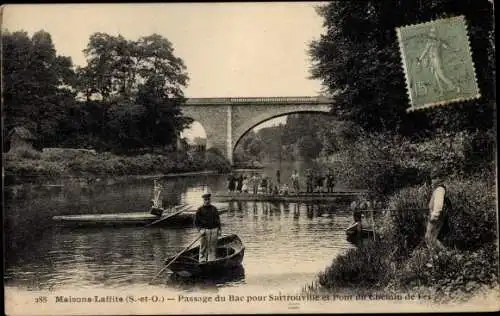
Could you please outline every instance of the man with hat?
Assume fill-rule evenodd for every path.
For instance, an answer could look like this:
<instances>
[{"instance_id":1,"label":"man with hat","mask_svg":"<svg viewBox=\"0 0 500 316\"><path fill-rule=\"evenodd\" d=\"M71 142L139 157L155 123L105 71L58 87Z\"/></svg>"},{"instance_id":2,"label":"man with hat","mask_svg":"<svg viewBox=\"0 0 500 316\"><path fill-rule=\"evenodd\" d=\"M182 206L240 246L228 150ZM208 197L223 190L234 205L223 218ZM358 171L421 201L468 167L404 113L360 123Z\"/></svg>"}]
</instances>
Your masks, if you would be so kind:
<instances>
[{"instance_id":1,"label":"man with hat","mask_svg":"<svg viewBox=\"0 0 500 316\"><path fill-rule=\"evenodd\" d=\"M429 210L430 212L425 235L425 242L429 248L437 250L444 250L445 248L443 244L438 239L439 234L446 223L448 219L449 213L451 210L451 202L447 196L446 188L443 182L443 177L439 170L432 170L427 184L430 185L433 191L429 203Z\"/></svg>"},{"instance_id":2,"label":"man with hat","mask_svg":"<svg viewBox=\"0 0 500 316\"><path fill-rule=\"evenodd\" d=\"M220 234L221 228L219 212L217 208L211 204L211 195L209 192L205 192L202 196L203 200L203 204L197 211L195 217L195 226L202 235L200 242L199 262L215 261L216 257L216 251L218 238Z\"/></svg>"}]
</instances>

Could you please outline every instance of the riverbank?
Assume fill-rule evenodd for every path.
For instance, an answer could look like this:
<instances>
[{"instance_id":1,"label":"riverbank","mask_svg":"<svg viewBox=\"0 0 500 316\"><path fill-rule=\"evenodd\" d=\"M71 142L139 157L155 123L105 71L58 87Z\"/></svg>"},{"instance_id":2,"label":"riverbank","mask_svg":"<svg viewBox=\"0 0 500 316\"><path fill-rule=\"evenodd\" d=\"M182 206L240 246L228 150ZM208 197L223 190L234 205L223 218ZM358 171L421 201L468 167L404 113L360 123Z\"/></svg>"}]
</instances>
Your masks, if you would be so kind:
<instances>
[{"instance_id":1,"label":"riverbank","mask_svg":"<svg viewBox=\"0 0 500 316\"><path fill-rule=\"evenodd\" d=\"M327 292L334 293L343 292L347 288L356 289L356 292L379 293L385 295L394 295L404 293L419 295L435 302L444 303L469 300L480 293L499 290L498 275L498 247L496 203L496 186L484 176L461 178L457 177L445 179L453 211L440 237L447 250L435 254L426 247L423 239L428 218L427 211L409 211L409 209L426 209L431 191L426 185L420 185L405 187L387 197L388 207L395 211L375 213L374 222L368 215L362 220L375 228L377 238L363 240L363 243L337 257L327 269L319 274L316 280L303 290L307 293L316 293Z\"/></svg>"},{"instance_id":2,"label":"riverbank","mask_svg":"<svg viewBox=\"0 0 500 316\"><path fill-rule=\"evenodd\" d=\"M105 183L110 182L118 182L130 179L141 179L223 173L227 172L232 169L229 163L218 151L209 150L205 153L188 154L181 152L171 152L163 154L150 153L132 156L117 155L108 152L98 153L72 151L46 152L40 152L31 150L5 154L4 178L6 186L27 183L56 185L62 181L69 179L85 182L89 184L99 182Z\"/></svg>"}]
</instances>

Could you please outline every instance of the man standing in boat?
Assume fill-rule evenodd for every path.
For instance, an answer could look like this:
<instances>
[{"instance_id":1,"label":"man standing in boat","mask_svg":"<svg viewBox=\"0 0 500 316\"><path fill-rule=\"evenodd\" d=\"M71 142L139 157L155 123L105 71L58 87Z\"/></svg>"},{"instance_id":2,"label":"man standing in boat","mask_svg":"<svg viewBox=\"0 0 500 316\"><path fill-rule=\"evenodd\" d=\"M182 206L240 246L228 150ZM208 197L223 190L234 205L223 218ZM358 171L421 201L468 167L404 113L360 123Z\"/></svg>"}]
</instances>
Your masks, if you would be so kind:
<instances>
[{"instance_id":1,"label":"man standing in boat","mask_svg":"<svg viewBox=\"0 0 500 316\"><path fill-rule=\"evenodd\" d=\"M211 204L211 194L207 192L202 195L203 200L203 204L197 211L195 217L195 226L202 235L200 242L200 246L199 261L202 262L212 261L216 260L216 253L217 243L221 230L220 216L217 208Z\"/></svg>"}]
</instances>

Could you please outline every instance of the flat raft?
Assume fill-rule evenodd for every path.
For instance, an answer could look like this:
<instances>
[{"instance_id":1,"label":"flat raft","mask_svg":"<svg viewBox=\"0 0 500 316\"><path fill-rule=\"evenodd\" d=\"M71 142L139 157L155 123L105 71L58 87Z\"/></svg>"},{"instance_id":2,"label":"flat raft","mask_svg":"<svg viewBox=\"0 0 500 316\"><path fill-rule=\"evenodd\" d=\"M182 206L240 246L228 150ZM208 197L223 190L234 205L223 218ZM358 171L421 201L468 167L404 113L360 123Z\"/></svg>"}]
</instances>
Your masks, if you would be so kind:
<instances>
[{"instance_id":1,"label":"flat raft","mask_svg":"<svg viewBox=\"0 0 500 316\"><path fill-rule=\"evenodd\" d=\"M145 226L158 220L162 217L154 215L149 212L132 212L128 213L96 214L66 215L58 216L53 216L53 221L66 226ZM150 227L161 226L192 226L194 223L195 210L186 210L167 219L159 222ZM228 211L227 209L219 209L219 214L222 214ZM163 213L164 217L168 216L168 213Z\"/></svg>"},{"instance_id":2,"label":"flat raft","mask_svg":"<svg viewBox=\"0 0 500 316\"><path fill-rule=\"evenodd\" d=\"M367 193L368 191L363 190L353 191L339 191L328 193L311 193L301 192L298 194L276 195L272 194L266 194L260 193L255 195L250 193L216 193L212 194L212 200L220 202L245 201L254 201L267 202L265 201L274 202L272 201L281 202L295 202L318 201L342 201L351 200L360 195Z\"/></svg>"},{"instance_id":3,"label":"flat raft","mask_svg":"<svg viewBox=\"0 0 500 316\"><path fill-rule=\"evenodd\" d=\"M243 260L245 248L240 238L237 235L233 234L219 238L216 253L216 260L207 262L200 263L198 259L199 251L199 246L193 247L188 250L173 262L169 265L168 269L178 276L191 278L192 277L213 277L225 273L230 273L232 270L240 267ZM173 257L166 259L165 264L167 264L176 257Z\"/></svg>"}]
</instances>

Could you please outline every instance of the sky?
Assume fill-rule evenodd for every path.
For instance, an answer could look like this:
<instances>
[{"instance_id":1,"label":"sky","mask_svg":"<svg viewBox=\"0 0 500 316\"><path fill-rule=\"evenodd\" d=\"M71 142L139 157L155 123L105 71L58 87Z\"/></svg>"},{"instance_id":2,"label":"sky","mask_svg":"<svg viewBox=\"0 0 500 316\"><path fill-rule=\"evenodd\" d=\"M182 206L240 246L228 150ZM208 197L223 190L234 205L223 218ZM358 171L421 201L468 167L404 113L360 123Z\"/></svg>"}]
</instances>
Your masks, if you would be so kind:
<instances>
[{"instance_id":1,"label":"sky","mask_svg":"<svg viewBox=\"0 0 500 316\"><path fill-rule=\"evenodd\" d=\"M319 81L308 79L311 62L307 53L308 45L312 40L318 39L323 32L322 20L313 8L322 2L271 2L267 3L207 3L135 4L54 4L32 5L8 5L3 10L3 28L12 31L24 30L30 34L42 29L50 33L58 54L71 57L75 65L84 66L86 61L82 50L86 48L90 35L96 32L103 32L115 36L120 34L131 41L157 32L173 43L174 54L184 60L190 78L189 85L184 91L185 97L227 97L312 96L320 94L321 86ZM284 119L266 122L258 127L272 125ZM197 131L195 136L201 136Z\"/></svg>"}]
</instances>

